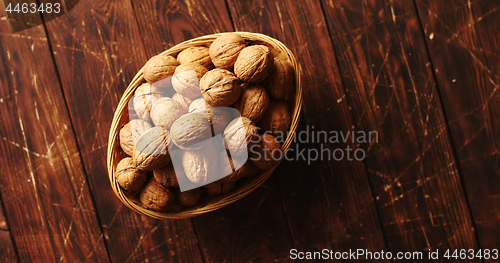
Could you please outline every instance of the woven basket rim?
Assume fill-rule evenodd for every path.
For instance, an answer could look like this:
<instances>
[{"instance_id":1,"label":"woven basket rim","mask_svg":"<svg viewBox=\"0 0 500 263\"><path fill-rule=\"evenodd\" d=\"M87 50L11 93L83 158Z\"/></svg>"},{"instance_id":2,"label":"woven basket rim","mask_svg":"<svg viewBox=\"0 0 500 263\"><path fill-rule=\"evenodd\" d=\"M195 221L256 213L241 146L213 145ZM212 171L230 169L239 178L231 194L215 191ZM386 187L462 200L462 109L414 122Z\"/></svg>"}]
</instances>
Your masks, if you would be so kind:
<instances>
[{"instance_id":1,"label":"woven basket rim","mask_svg":"<svg viewBox=\"0 0 500 263\"><path fill-rule=\"evenodd\" d=\"M260 171L260 174L253 177L253 179L237 191L234 189L228 194L222 195L221 199L214 203L208 204L205 206L179 212L155 212L142 207L136 204L126 196L126 194L117 183L114 176L116 166L115 151L119 145L118 136L123 112L136 89L144 80L141 68L130 83L124 93L115 111L111 126L108 140L107 159L108 176L113 190L115 194L123 204L135 211L153 218L165 220L166 219L183 219L199 215L213 211L228 205L240 199L249 194L267 180L272 173L277 167L279 163L271 169L266 171ZM197 37L180 43L160 53L163 54L175 55L186 48L193 46L205 45L209 44L219 36L232 33L237 33L246 40L253 43L263 43L282 53L290 63L294 69L295 77L295 91L296 89L295 101L289 133L282 147L284 153L293 141L300 117L302 102L301 68L292 52L281 42L269 36L263 34L239 31L231 32L219 33Z\"/></svg>"}]
</instances>

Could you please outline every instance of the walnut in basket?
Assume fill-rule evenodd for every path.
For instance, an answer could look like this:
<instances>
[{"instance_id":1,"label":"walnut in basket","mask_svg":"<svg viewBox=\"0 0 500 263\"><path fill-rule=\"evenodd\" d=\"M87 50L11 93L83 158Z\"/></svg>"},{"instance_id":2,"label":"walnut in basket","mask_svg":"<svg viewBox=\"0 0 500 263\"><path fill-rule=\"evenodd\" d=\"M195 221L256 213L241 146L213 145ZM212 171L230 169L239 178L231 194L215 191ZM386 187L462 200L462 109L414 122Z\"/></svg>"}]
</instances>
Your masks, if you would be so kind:
<instances>
[{"instance_id":1,"label":"walnut in basket","mask_svg":"<svg viewBox=\"0 0 500 263\"><path fill-rule=\"evenodd\" d=\"M245 117L238 117L232 121L226 128L223 133L224 143L226 147L229 151L232 157L239 156L243 156L249 153L248 151L252 144L258 141L258 129L256 125L249 119Z\"/></svg>"},{"instance_id":2,"label":"walnut in basket","mask_svg":"<svg viewBox=\"0 0 500 263\"><path fill-rule=\"evenodd\" d=\"M139 194L139 198L142 205L146 208L150 210L158 212L162 212L167 210L173 206L175 199L175 194L169 189L156 182L154 178L150 178L146 183L141 190Z\"/></svg>"},{"instance_id":3,"label":"walnut in basket","mask_svg":"<svg viewBox=\"0 0 500 263\"><path fill-rule=\"evenodd\" d=\"M263 83L263 84L267 89L269 96L274 99L284 99L289 100L293 97L294 91L293 82L294 76L294 72L293 68L290 63L286 60L277 58L274 58L274 62L270 74Z\"/></svg>"},{"instance_id":4,"label":"walnut in basket","mask_svg":"<svg viewBox=\"0 0 500 263\"><path fill-rule=\"evenodd\" d=\"M230 33L218 37L210 46L209 50L209 54L211 58L214 65L218 68L229 70L232 70L239 54L241 50L245 48L247 44L243 38L239 35L235 33Z\"/></svg>"},{"instance_id":5,"label":"walnut in basket","mask_svg":"<svg viewBox=\"0 0 500 263\"><path fill-rule=\"evenodd\" d=\"M191 190L182 192L178 189L174 189L176 190L177 201L183 206L188 207L195 205L199 200L203 192L200 188L196 188Z\"/></svg>"},{"instance_id":6,"label":"walnut in basket","mask_svg":"<svg viewBox=\"0 0 500 263\"><path fill-rule=\"evenodd\" d=\"M193 47L189 47L180 52L177 57L178 62L182 65L185 64L193 63L197 63L203 66L207 69L211 69L214 65L212 63L209 53L209 48L202 46L195 46Z\"/></svg>"},{"instance_id":7,"label":"walnut in basket","mask_svg":"<svg viewBox=\"0 0 500 263\"><path fill-rule=\"evenodd\" d=\"M203 142L208 142L212 136L212 132L211 128L210 121L207 114L197 113L199 112L192 112L194 113L189 113L182 116L174 122L171 128L171 137L174 144L178 147L182 149L192 149L197 148L202 146Z\"/></svg>"},{"instance_id":8,"label":"walnut in basket","mask_svg":"<svg viewBox=\"0 0 500 263\"><path fill-rule=\"evenodd\" d=\"M235 158L227 157L227 152L223 152L219 154L219 170L222 175L228 175L218 181L222 183L226 183L233 184L245 175L245 171L248 167L250 165L250 161L245 158Z\"/></svg>"},{"instance_id":9,"label":"walnut in basket","mask_svg":"<svg viewBox=\"0 0 500 263\"><path fill-rule=\"evenodd\" d=\"M183 170L178 167L177 169L179 173L176 173L174 166L172 162L171 162L162 168L154 170L153 173L155 180L159 183L166 187L179 187L179 184L182 184L188 181Z\"/></svg>"},{"instance_id":10,"label":"walnut in basket","mask_svg":"<svg viewBox=\"0 0 500 263\"><path fill-rule=\"evenodd\" d=\"M189 113L196 112L206 112L207 110L207 106L205 101L204 98L200 98L193 100L191 104L189 106L188 111Z\"/></svg>"},{"instance_id":11,"label":"walnut in basket","mask_svg":"<svg viewBox=\"0 0 500 263\"><path fill-rule=\"evenodd\" d=\"M211 143L207 143L201 148L194 150L184 150L182 158L182 163L186 177L192 182L196 184L203 184L214 179L218 177L218 171L219 167L218 156L215 149Z\"/></svg>"},{"instance_id":12,"label":"walnut in basket","mask_svg":"<svg viewBox=\"0 0 500 263\"><path fill-rule=\"evenodd\" d=\"M261 142L252 146L250 150L251 154L250 158L255 165L257 167L262 170L267 170L272 168L278 164L281 160L283 158L283 154L280 143L276 139L275 137L269 134L263 134L261 137Z\"/></svg>"},{"instance_id":13,"label":"walnut in basket","mask_svg":"<svg viewBox=\"0 0 500 263\"><path fill-rule=\"evenodd\" d=\"M135 148L135 144L141 135L152 127L150 123L140 119L132 120L121 128L119 134L120 141L120 145L122 149L127 155L132 156Z\"/></svg>"},{"instance_id":14,"label":"walnut in basket","mask_svg":"<svg viewBox=\"0 0 500 263\"><path fill-rule=\"evenodd\" d=\"M153 106L151 113L151 118L153 122L156 126L161 126L166 129L170 129L172 125L176 120L187 112L186 108L179 103L177 101L167 97L165 97L158 100Z\"/></svg>"},{"instance_id":15,"label":"walnut in basket","mask_svg":"<svg viewBox=\"0 0 500 263\"><path fill-rule=\"evenodd\" d=\"M172 147L172 144L169 131L161 127L153 127L143 134L138 140L136 144L136 148L133 155L134 165L139 169L148 171L152 171L166 166L171 160L169 153L169 147Z\"/></svg>"},{"instance_id":16,"label":"walnut in basket","mask_svg":"<svg viewBox=\"0 0 500 263\"><path fill-rule=\"evenodd\" d=\"M177 60L173 57L169 55L156 55L149 59L145 65L143 69L143 74L144 78L147 82L151 84L155 83L156 85L160 86L169 85L168 80L166 83L160 82L162 80L173 75L176 68L179 64Z\"/></svg>"},{"instance_id":17,"label":"walnut in basket","mask_svg":"<svg viewBox=\"0 0 500 263\"><path fill-rule=\"evenodd\" d=\"M148 84L149 83L144 83L137 88L134 94L133 103L134 109L138 117L146 121L151 121L151 110L154 104L160 99L164 97L162 94L156 92L152 85Z\"/></svg>"},{"instance_id":18,"label":"walnut in basket","mask_svg":"<svg viewBox=\"0 0 500 263\"><path fill-rule=\"evenodd\" d=\"M193 100L185 97L179 94L180 93L175 93L172 97L172 99L176 101L184 108L187 113L189 108L189 107Z\"/></svg>"},{"instance_id":19,"label":"walnut in basket","mask_svg":"<svg viewBox=\"0 0 500 263\"><path fill-rule=\"evenodd\" d=\"M270 104L268 109L258 123L264 133L268 131L274 136L277 137L285 137L291 123L291 115L289 107L286 101L282 100L271 100Z\"/></svg>"},{"instance_id":20,"label":"walnut in basket","mask_svg":"<svg viewBox=\"0 0 500 263\"><path fill-rule=\"evenodd\" d=\"M200 86L203 97L208 105L218 107L225 107L229 106L234 103L239 99L241 92L241 88L239 84L239 79L231 72L227 70L221 69L213 69L205 74L200 81Z\"/></svg>"},{"instance_id":21,"label":"walnut in basket","mask_svg":"<svg viewBox=\"0 0 500 263\"><path fill-rule=\"evenodd\" d=\"M265 88L258 84L252 84L245 88L244 88L240 97L240 99L232 106L240 112L242 117L246 117L255 122L259 121L260 119L267 109L269 105L269 98Z\"/></svg>"},{"instance_id":22,"label":"walnut in basket","mask_svg":"<svg viewBox=\"0 0 500 263\"><path fill-rule=\"evenodd\" d=\"M271 53L268 47L263 45L254 45L244 48L239 54L234 66L234 73L241 81L251 83L257 83L261 82L269 75L271 68L273 64L273 58Z\"/></svg>"},{"instance_id":23,"label":"walnut in basket","mask_svg":"<svg viewBox=\"0 0 500 263\"><path fill-rule=\"evenodd\" d=\"M207 69L203 66L194 62L189 64L183 64L176 68L174 76L172 78L172 85L176 92L188 98L193 99L201 96L200 85L200 79L207 73Z\"/></svg>"},{"instance_id":24,"label":"walnut in basket","mask_svg":"<svg viewBox=\"0 0 500 263\"><path fill-rule=\"evenodd\" d=\"M210 195L216 195L228 193L234 188L235 184L233 183L222 183L219 181L215 181L202 187L205 192Z\"/></svg>"},{"instance_id":25,"label":"walnut in basket","mask_svg":"<svg viewBox=\"0 0 500 263\"><path fill-rule=\"evenodd\" d=\"M139 190L143 186L147 179L147 175L146 171L142 171L136 168L131 157L126 157L121 160L116 166L115 177L118 184L124 189L130 192L135 192Z\"/></svg>"}]
</instances>

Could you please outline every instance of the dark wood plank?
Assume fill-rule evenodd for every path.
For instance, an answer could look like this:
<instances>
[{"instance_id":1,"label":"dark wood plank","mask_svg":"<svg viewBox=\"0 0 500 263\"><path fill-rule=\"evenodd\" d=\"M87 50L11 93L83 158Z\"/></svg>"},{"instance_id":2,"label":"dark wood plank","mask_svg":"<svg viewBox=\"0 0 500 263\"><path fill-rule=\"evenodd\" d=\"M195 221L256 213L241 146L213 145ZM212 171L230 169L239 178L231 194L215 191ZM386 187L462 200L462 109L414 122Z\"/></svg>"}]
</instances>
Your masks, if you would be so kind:
<instances>
[{"instance_id":1,"label":"dark wood plank","mask_svg":"<svg viewBox=\"0 0 500 263\"><path fill-rule=\"evenodd\" d=\"M434 1L420 0L416 2L423 25L445 111L461 169L475 222L480 246L484 249L492 249L500 247L500 232L498 211L500 207L500 168L499 164L500 154L500 93L498 92L500 83L500 49L498 44L500 40L500 6L498 1L454 1L452 6L446 1Z\"/></svg>"},{"instance_id":2,"label":"dark wood plank","mask_svg":"<svg viewBox=\"0 0 500 263\"><path fill-rule=\"evenodd\" d=\"M147 58L131 2L125 1L111 0L107 1L82 1L67 15L46 24L67 101L86 170L89 176L92 191L94 196L108 247L111 260L115 262L201 262L202 260L196 237L190 220L170 221L154 220L140 215L125 207L113 193L108 180L106 165L106 151L110 124L117 104L123 92L136 73L146 62Z\"/></svg>"},{"instance_id":3,"label":"dark wood plank","mask_svg":"<svg viewBox=\"0 0 500 263\"><path fill-rule=\"evenodd\" d=\"M8 223L4 214L3 205L1 198L0 199L0 262L4 262L9 263L14 262L18 262L18 258L16 252L17 251L13 244L13 242L11 234Z\"/></svg>"},{"instance_id":4,"label":"dark wood plank","mask_svg":"<svg viewBox=\"0 0 500 263\"><path fill-rule=\"evenodd\" d=\"M37 27L14 34L10 33L10 28L7 23L2 23L0 29L0 110L1 114L0 139L0 168L0 188L5 206L5 211L21 262L50 262L61 261L82 262L87 260L97 262L107 262L108 258L86 177L61 89L51 56L47 39L43 27ZM2 7L0 18L6 14Z\"/></svg>"},{"instance_id":5,"label":"dark wood plank","mask_svg":"<svg viewBox=\"0 0 500 263\"><path fill-rule=\"evenodd\" d=\"M428 249L448 249L477 248L474 232L467 201L463 191L446 123L431 69L417 14L412 1L374 1L324 0L326 13L347 93L347 97L353 108L357 130L378 131L379 143L361 144L367 153L366 163L372 183L385 234L391 251L424 251Z\"/></svg>"},{"instance_id":6,"label":"dark wood plank","mask_svg":"<svg viewBox=\"0 0 500 263\"><path fill-rule=\"evenodd\" d=\"M285 217L280 196L274 178L270 178L263 186L247 197L225 208L193 219L205 262L251 262L290 261L289 252L293 247L287 221ZM233 30L230 18L224 1L177 1L152 0L148 1L133 1L141 29L144 34L145 47L149 56L159 53L175 44L197 36Z\"/></svg>"},{"instance_id":7,"label":"dark wood plank","mask_svg":"<svg viewBox=\"0 0 500 263\"><path fill-rule=\"evenodd\" d=\"M282 162L276 173L290 226L295 247L299 251L319 251L326 249L343 252L354 248L375 251L386 250L364 164L361 162L317 160L310 163L300 157L298 161ZM295 54L302 68L304 106L298 132L310 129L326 131L348 131L354 123L347 103L336 103L345 95L340 79L335 56L319 1L294 1L290 0L274 1L257 1L229 0L229 6L236 29L267 34L280 40ZM321 145L313 141L291 145L295 149L320 149ZM350 143L332 145L322 145L332 151L337 148L356 147Z\"/></svg>"}]
</instances>

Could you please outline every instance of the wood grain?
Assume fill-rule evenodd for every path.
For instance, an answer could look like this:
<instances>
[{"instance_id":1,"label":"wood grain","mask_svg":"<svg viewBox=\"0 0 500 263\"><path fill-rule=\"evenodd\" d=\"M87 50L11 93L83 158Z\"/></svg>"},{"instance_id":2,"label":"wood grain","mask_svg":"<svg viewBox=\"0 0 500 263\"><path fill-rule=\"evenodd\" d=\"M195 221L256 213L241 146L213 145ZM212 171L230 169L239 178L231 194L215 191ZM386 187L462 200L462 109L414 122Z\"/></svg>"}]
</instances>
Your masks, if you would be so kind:
<instances>
[{"instance_id":1,"label":"wood grain","mask_svg":"<svg viewBox=\"0 0 500 263\"><path fill-rule=\"evenodd\" d=\"M500 97L499 93L500 77L500 49L498 44L500 40L500 4L496 1L454 1L452 5L445 1L434 1L420 0L416 2L422 21L439 88L452 137L457 153L459 164L464 180L481 248L491 249L500 247L499 208L500 202L500 153Z\"/></svg>"},{"instance_id":2,"label":"wood grain","mask_svg":"<svg viewBox=\"0 0 500 263\"><path fill-rule=\"evenodd\" d=\"M107 262L108 258L86 177L61 89L51 56L47 39L43 27L37 27L14 34L10 33L9 25L2 22L0 30L0 110L1 114L0 147L2 154L0 158L0 188L10 229L14 238L20 262L50 262L61 261L82 262L86 260L97 262ZM0 18L6 14L3 7L0 11Z\"/></svg>"},{"instance_id":3,"label":"wood grain","mask_svg":"<svg viewBox=\"0 0 500 263\"><path fill-rule=\"evenodd\" d=\"M58 69L86 170L89 176L92 191L95 198L111 260L115 262L202 262L197 240L190 220L172 221L153 220L140 215L125 207L112 192L108 178L106 166L106 153L109 130L114 111L123 92L133 77L146 61L147 57L131 1L104 0L106 1L82 1L67 15L46 24Z\"/></svg>"},{"instance_id":4,"label":"wood grain","mask_svg":"<svg viewBox=\"0 0 500 263\"><path fill-rule=\"evenodd\" d=\"M326 0L325 4L330 30L336 48L348 100L352 105L358 131L378 131L379 142L360 144L367 152L366 164L371 178L384 231L391 251L424 251L430 249L448 249L477 248L468 205L461 183L437 89L433 77L417 15L412 1L370 1Z\"/></svg>"},{"instance_id":5,"label":"wood grain","mask_svg":"<svg viewBox=\"0 0 500 263\"><path fill-rule=\"evenodd\" d=\"M204 262L264 262L277 261L282 262L289 261L289 251L293 246L287 221L282 208L282 203L275 181L272 177L263 186L247 197L223 209L209 213L193 219L200 245L204 258ZM165 1L152 0L148 1L133 1L141 30L144 35L145 46L149 56L154 55L180 42L202 35L234 30L224 1Z\"/></svg>"},{"instance_id":6,"label":"wood grain","mask_svg":"<svg viewBox=\"0 0 500 263\"><path fill-rule=\"evenodd\" d=\"M18 258L16 253L17 251L13 244L12 236L6 218L4 214L3 206L3 202L0 197L0 262L4 262L9 263L14 262L18 262Z\"/></svg>"},{"instance_id":7,"label":"wood grain","mask_svg":"<svg viewBox=\"0 0 500 263\"><path fill-rule=\"evenodd\" d=\"M276 173L295 247L299 251L319 251L326 249L343 252L353 248L375 251L386 250L365 168L363 162L356 162L327 160L325 155L325 160L319 160L309 163L304 158L282 163ZM251 1L236 0L228 2L236 30L264 33L276 38L289 47L296 56L302 68L304 105L298 132L306 130L341 131L347 131L354 124L348 103L335 103L345 97L334 53L320 6L318 1ZM321 145L332 151L338 148L355 147L351 144L321 144L312 142L310 137L302 143L292 145L291 149L299 149L289 155L293 160L295 155L302 150L315 149L320 150Z\"/></svg>"}]
</instances>

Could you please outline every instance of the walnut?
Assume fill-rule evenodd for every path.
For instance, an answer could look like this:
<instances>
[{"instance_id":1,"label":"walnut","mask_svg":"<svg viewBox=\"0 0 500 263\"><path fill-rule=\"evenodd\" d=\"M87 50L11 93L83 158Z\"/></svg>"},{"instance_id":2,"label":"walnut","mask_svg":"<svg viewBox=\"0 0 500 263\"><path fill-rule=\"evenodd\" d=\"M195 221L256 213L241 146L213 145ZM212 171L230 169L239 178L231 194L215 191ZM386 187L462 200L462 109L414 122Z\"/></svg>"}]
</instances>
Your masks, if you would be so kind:
<instances>
[{"instance_id":1,"label":"walnut","mask_svg":"<svg viewBox=\"0 0 500 263\"><path fill-rule=\"evenodd\" d=\"M252 177L256 175L260 172L259 168L256 167L251 161L247 161L245 164L246 167L242 171L241 177Z\"/></svg>"},{"instance_id":2,"label":"walnut","mask_svg":"<svg viewBox=\"0 0 500 263\"><path fill-rule=\"evenodd\" d=\"M162 212L167 210L173 206L175 199L175 195L172 191L167 188L156 182L154 178L150 178L146 183L139 193L139 197L140 201L144 207L150 210L158 212Z\"/></svg>"},{"instance_id":3,"label":"walnut","mask_svg":"<svg viewBox=\"0 0 500 263\"><path fill-rule=\"evenodd\" d=\"M144 78L147 82L152 84L154 83L158 86L165 86L169 84L169 79L166 78L173 75L176 68L179 64L177 60L173 57L169 55L156 55L149 59L143 68L143 72Z\"/></svg>"},{"instance_id":4,"label":"walnut","mask_svg":"<svg viewBox=\"0 0 500 263\"><path fill-rule=\"evenodd\" d=\"M135 144L138 139L143 133L152 128L151 124L143 120L139 119L132 120L121 128L119 133L120 143L122 149L127 155L132 156L135 148Z\"/></svg>"},{"instance_id":5,"label":"walnut","mask_svg":"<svg viewBox=\"0 0 500 263\"><path fill-rule=\"evenodd\" d=\"M221 183L220 181L216 181L209 184L203 186L203 189L207 194L212 195L224 194L229 192L234 188L235 184L233 183Z\"/></svg>"},{"instance_id":6,"label":"walnut","mask_svg":"<svg viewBox=\"0 0 500 263\"><path fill-rule=\"evenodd\" d=\"M203 143L208 141L212 137L212 133L209 119L207 115L194 112L184 115L175 121L171 128L171 136L173 143L177 146L182 149L193 149L201 147Z\"/></svg>"},{"instance_id":7,"label":"walnut","mask_svg":"<svg viewBox=\"0 0 500 263\"><path fill-rule=\"evenodd\" d=\"M116 180L121 187L126 190L131 192L135 192L139 190L143 186L147 179L147 173L136 168L131 157L126 157L119 162L116 168L115 175Z\"/></svg>"},{"instance_id":8,"label":"walnut","mask_svg":"<svg viewBox=\"0 0 500 263\"><path fill-rule=\"evenodd\" d=\"M209 110L210 118L213 130L215 135L223 133L225 129L232 120L233 120L232 111L230 108L220 107L209 107Z\"/></svg>"},{"instance_id":9,"label":"walnut","mask_svg":"<svg viewBox=\"0 0 500 263\"><path fill-rule=\"evenodd\" d=\"M201 46L196 46L194 47L190 47L185 49L178 54L177 57L178 62L182 65L185 64L193 63L197 63L203 66L208 69L209 69L213 68L214 64L213 66L209 53L209 48Z\"/></svg>"},{"instance_id":10,"label":"walnut","mask_svg":"<svg viewBox=\"0 0 500 263\"><path fill-rule=\"evenodd\" d=\"M203 192L200 187L192 190L182 192L178 189L176 189L176 193L178 202L183 206L189 207L195 205L199 200Z\"/></svg>"},{"instance_id":11,"label":"walnut","mask_svg":"<svg viewBox=\"0 0 500 263\"><path fill-rule=\"evenodd\" d=\"M179 187L179 184L183 185L182 184L188 181L183 170L178 174L177 175L172 162L170 162L166 167L155 170L153 172L154 177L158 183L159 183L166 187Z\"/></svg>"},{"instance_id":12,"label":"walnut","mask_svg":"<svg viewBox=\"0 0 500 263\"><path fill-rule=\"evenodd\" d=\"M205 74L200 81L200 86L203 97L208 105L218 107L225 107L229 106L234 103L239 99L241 92L241 88L239 84L239 80L232 72L222 69L213 69Z\"/></svg>"},{"instance_id":13,"label":"walnut","mask_svg":"<svg viewBox=\"0 0 500 263\"><path fill-rule=\"evenodd\" d=\"M153 122L156 126L161 126L166 129L170 129L172 125L176 120L188 111L180 104L176 101L170 98L165 97L158 100L153 106L151 113L151 118Z\"/></svg>"},{"instance_id":14,"label":"walnut","mask_svg":"<svg viewBox=\"0 0 500 263\"><path fill-rule=\"evenodd\" d=\"M243 89L240 99L232 106L240 112L242 117L246 117L255 122L256 122L260 119L267 109L269 105L269 98L267 93L265 89L261 85L255 84L250 84L247 88Z\"/></svg>"},{"instance_id":15,"label":"walnut","mask_svg":"<svg viewBox=\"0 0 500 263\"><path fill-rule=\"evenodd\" d=\"M238 117L231 122L226 128L223 134L225 146L229 150L232 157L239 156L243 156L248 153L248 150L252 144L258 141L258 130L255 124L249 119L245 117Z\"/></svg>"},{"instance_id":16,"label":"walnut","mask_svg":"<svg viewBox=\"0 0 500 263\"><path fill-rule=\"evenodd\" d=\"M245 48L247 44L242 37L235 33L229 33L218 37L210 46L209 50L209 54L211 58L214 65L218 68L229 70L232 70L239 54L241 50Z\"/></svg>"},{"instance_id":17,"label":"walnut","mask_svg":"<svg viewBox=\"0 0 500 263\"><path fill-rule=\"evenodd\" d=\"M221 152L219 155L219 174L226 176L219 180L223 183L234 183L245 175L244 171L247 169L250 163L246 158L234 158L228 157L226 152Z\"/></svg>"},{"instance_id":18,"label":"walnut","mask_svg":"<svg viewBox=\"0 0 500 263\"><path fill-rule=\"evenodd\" d=\"M206 112L207 110L207 106L205 101L204 98L199 98L194 100L193 100L191 104L189 106L188 112L190 113L199 111L200 112Z\"/></svg>"},{"instance_id":19,"label":"walnut","mask_svg":"<svg viewBox=\"0 0 500 263\"><path fill-rule=\"evenodd\" d=\"M274 58L274 62L271 68L271 72L263 84L267 89L269 96L274 99L284 99L288 100L292 98L294 94L293 79L294 81L294 70L290 63L286 60Z\"/></svg>"},{"instance_id":20,"label":"walnut","mask_svg":"<svg viewBox=\"0 0 500 263\"><path fill-rule=\"evenodd\" d=\"M287 102L283 100L271 100L269 107L258 123L264 133L270 131L272 135L280 139L284 139L289 128L291 123L291 114Z\"/></svg>"},{"instance_id":21,"label":"walnut","mask_svg":"<svg viewBox=\"0 0 500 263\"><path fill-rule=\"evenodd\" d=\"M175 93L172 97L172 99L178 102L185 110L185 112L188 112L189 107L192 102L192 99L187 98L178 93Z\"/></svg>"},{"instance_id":22,"label":"walnut","mask_svg":"<svg viewBox=\"0 0 500 263\"><path fill-rule=\"evenodd\" d=\"M270 169L277 165L281 160L283 158L283 154L280 143L276 139L275 137L269 134L263 134L261 137L261 142L252 146L250 150L251 154L250 158L253 162L257 168L264 170Z\"/></svg>"},{"instance_id":23,"label":"walnut","mask_svg":"<svg viewBox=\"0 0 500 263\"><path fill-rule=\"evenodd\" d=\"M207 71L205 67L199 64L193 63L189 64L183 64L176 68L175 73L172 79L172 85L176 92L184 96L185 97L193 99L201 96L200 85L199 81Z\"/></svg>"},{"instance_id":24,"label":"walnut","mask_svg":"<svg viewBox=\"0 0 500 263\"><path fill-rule=\"evenodd\" d=\"M272 55L268 47L263 45L255 45L244 48L239 54L234 66L234 70L235 74L241 81L251 83L257 83L261 82L269 75L271 67L273 64L273 60Z\"/></svg>"},{"instance_id":25,"label":"walnut","mask_svg":"<svg viewBox=\"0 0 500 263\"><path fill-rule=\"evenodd\" d=\"M192 182L198 184L203 184L207 182L212 180L218 176L218 165L219 167L218 156L214 148L211 143L206 143L203 147L196 150L187 150L183 152L182 160L182 164L187 178Z\"/></svg>"},{"instance_id":26,"label":"walnut","mask_svg":"<svg viewBox=\"0 0 500 263\"><path fill-rule=\"evenodd\" d=\"M151 117L150 114L152 107L159 99L164 98L161 94L154 92L154 88L152 88L152 85L145 83L138 87L135 92L133 99L133 104L136 114L137 112L138 117L146 121L151 121Z\"/></svg>"},{"instance_id":27,"label":"walnut","mask_svg":"<svg viewBox=\"0 0 500 263\"><path fill-rule=\"evenodd\" d=\"M169 131L161 127L153 127L146 132L140 137L136 143L136 148L133 155L134 164L137 168L142 170L151 171L161 168L165 166L169 163L171 159L169 153L169 147L172 147L172 144Z\"/></svg>"}]
</instances>

